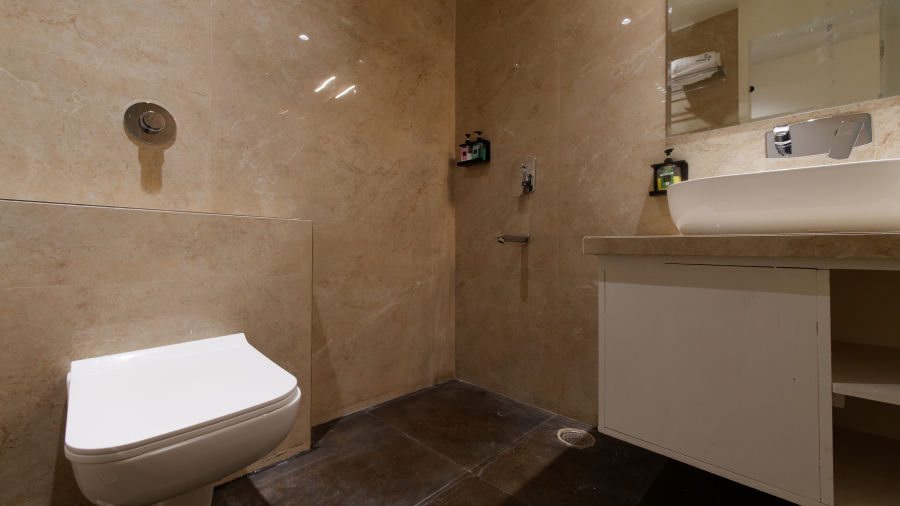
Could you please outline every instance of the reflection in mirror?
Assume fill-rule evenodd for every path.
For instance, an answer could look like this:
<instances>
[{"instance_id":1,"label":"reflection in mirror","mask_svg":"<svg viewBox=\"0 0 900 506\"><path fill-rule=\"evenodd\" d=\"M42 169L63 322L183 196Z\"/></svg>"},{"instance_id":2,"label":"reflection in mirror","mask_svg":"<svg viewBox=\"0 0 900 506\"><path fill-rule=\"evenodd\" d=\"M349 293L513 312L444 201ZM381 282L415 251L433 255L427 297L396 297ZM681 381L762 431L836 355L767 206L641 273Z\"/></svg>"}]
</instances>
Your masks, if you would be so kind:
<instances>
[{"instance_id":1,"label":"reflection in mirror","mask_svg":"<svg viewBox=\"0 0 900 506\"><path fill-rule=\"evenodd\" d=\"M668 0L667 75L667 126L669 135L723 127L755 120L900 94L900 0Z\"/></svg>"}]
</instances>

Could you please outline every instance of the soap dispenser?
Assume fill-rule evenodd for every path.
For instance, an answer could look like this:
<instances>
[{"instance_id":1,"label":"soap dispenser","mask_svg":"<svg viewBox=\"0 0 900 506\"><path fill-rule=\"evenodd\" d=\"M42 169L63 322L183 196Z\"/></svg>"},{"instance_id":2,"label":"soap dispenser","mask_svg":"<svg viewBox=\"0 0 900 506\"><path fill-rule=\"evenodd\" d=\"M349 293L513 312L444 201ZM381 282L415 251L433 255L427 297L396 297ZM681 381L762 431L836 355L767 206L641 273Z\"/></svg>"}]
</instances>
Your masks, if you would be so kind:
<instances>
[{"instance_id":1,"label":"soap dispenser","mask_svg":"<svg viewBox=\"0 0 900 506\"><path fill-rule=\"evenodd\" d=\"M471 158L474 159L486 162L490 162L490 142L482 137L482 131L476 129L477 138L473 143L472 147L473 151Z\"/></svg>"},{"instance_id":2,"label":"soap dispenser","mask_svg":"<svg viewBox=\"0 0 900 506\"><path fill-rule=\"evenodd\" d=\"M673 151L673 147L665 149L666 157L662 163L654 164L651 165L654 172L653 189L650 193L651 196L665 194L667 189L670 185L688 180L688 166L687 162L683 160L675 161L670 156Z\"/></svg>"},{"instance_id":3,"label":"soap dispenser","mask_svg":"<svg viewBox=\"0 0 900 506\"><path fill-rule=\"evenodd\" d=\"M460 162L466 162L472 160L471 153L472 143L470 139L470 133L465 133L466 138L465 142L459 145L460 150L459 153Z\"/></svg>"}]
</instances>

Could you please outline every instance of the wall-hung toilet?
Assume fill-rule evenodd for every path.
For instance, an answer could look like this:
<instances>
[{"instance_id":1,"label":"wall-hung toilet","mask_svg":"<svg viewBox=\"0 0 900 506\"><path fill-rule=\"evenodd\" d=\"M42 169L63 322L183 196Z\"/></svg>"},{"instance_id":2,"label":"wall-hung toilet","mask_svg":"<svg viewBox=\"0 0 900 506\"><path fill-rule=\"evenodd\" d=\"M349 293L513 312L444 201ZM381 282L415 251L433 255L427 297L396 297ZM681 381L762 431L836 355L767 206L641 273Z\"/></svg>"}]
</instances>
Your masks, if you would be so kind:
<instances>
[{"instance_id":1,"label":"wall-hung toilet","mask_svg":"<svg viewBox=\"0 0 900 506\"><path fill-rule=\"evenodd\" d=\"M100 505L145 505L159 502L166 505L210 504L214 482L250 464L275 448L289 433L297 414L300 396L296 378L251 346L242 333L226 336L71 362L64 454L71 461L79 487L89 500Z\"/></svg>"}]
</instances>

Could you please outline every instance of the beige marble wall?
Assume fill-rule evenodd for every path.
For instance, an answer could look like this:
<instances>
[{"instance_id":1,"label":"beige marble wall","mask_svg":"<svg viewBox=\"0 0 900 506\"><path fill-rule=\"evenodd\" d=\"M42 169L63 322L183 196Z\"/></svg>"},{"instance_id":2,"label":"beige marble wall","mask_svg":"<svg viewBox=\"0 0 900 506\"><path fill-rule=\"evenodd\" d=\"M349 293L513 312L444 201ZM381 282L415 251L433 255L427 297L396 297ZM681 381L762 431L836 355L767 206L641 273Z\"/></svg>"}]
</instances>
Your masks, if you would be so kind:
<instances>
[{"instance_id":1,"label":"beige marble wall","mask_svg":"<svg viewBox=\"0 0 900 506\"><path fill-rule=\"evenodd\" d=\"M784 120L772 120L668 138L665 133L665 2L595 1L582 0L491 2L489 8L473 0L459 0L457 28L457 137L480 127L493 142L494 161L489 165L455 171L457 266L457 374L464 379L591 423L596 422L597 370L596 258L581 253L584 235L677 234L670 218L665 197L649 197L652 164L662 160L665 147L675 147L675 158L689 160L691 177L830 163L824 156L790 160L766 160L762 134ZM850 161L900 156L899 98L889 98L793 117L790 121L848 111L868 111L873 113L875 144L855 151ZM538 156L537 190L533 195L521 198L515 160L524 155ZM492 236L498 232L530 232L533 241L526 248L496 244ZM466 13L477 13L470 22L463 22Z\"/></svg>"},{"instance_id":2,"label":"beige marble wall","mask_svg":"<svg viewBox=\"0 0 900 506\"><path fill-rule=\"evenodd\" d=\"M0 17L0 165L0 198L309 219L315 222L313 320L312 419L315 424L453 376L453 219L449 174L452 154L454 1L417 2L413 0L279 2L275 0L125 3L105 0L0 0L5 15ZM178 139L160 158L139 150L122 132L123 109L138 99L152 99L167 107L178 120ZM320 92L314 92L330 75L336 78ZM336 95L353 84L356 90L340 98Z\"/></svg>"},{"instance_id":3,"label":"beige marble wall","mask_svg":"<svg viewBox=\"0 0 900 506\"><path fill-rule=\"evenodd\" d=\"M82 500L64 452L66 376L72 360L242 332L254 346L298 378L302 393L300 413L291 433L277 449L253 467L257 468L310 447L312 225L309 221L5 201L0 201L0 360L0 456L0 504L77 504Z\"/></svg>"},{"instance_id":4,"label":"beige marble wall","mask_svg":"<svg viewBox=\"0 0 900 506\"><path fill-rule=\"evenodd\" d=\"M629 2L562 1L492 2L488 8L473 0L460 0L457 12L457 137L480 127L493 142L492 164L456 171L456 212L457 375L464 379L590 423L596 420L597 390L596 267L581 251L581 238L601 230L608 234L633 234L644 222L654 231L669 229L655 224L666 217L658 200L645 199L650 177L649 163L658 161L665 132L663 95L657 87L663 85L664 19L651 5ZM536 193L522 197L516 159L528 155L539 158ZM497 233L531 233L532 241L528 246L498 245L493 237ZM463 23L464 13L478 11L478 22ZM634 20L629 26L620 24L625 16Z\"/></svg>"}]
</instances>

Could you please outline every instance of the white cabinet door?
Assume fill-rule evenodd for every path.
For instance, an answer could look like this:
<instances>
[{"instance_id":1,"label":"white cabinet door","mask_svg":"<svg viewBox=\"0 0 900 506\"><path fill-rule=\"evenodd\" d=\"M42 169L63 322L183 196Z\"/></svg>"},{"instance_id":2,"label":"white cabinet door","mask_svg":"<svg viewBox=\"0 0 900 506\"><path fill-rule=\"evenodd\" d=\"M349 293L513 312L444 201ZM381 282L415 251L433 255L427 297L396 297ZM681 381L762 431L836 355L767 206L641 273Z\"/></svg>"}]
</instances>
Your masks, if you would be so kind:
<instances>
[{"instance_id":1,"label":"white cabinet door","mask_svg":"<svg viewBox=\"0 0 900 506\"><path fill-rule=\"evenodd\" d=\"M601 421L609 433L620 433L741 476L814 500L820 499L819 464L819 406L817 316L817 275L815 270L716 266L670 265L647 263L606 267L601 297L601 390Z\"/></svg>"}]
</instances>

